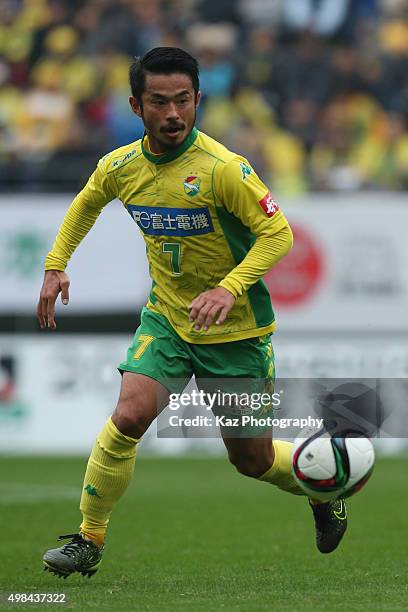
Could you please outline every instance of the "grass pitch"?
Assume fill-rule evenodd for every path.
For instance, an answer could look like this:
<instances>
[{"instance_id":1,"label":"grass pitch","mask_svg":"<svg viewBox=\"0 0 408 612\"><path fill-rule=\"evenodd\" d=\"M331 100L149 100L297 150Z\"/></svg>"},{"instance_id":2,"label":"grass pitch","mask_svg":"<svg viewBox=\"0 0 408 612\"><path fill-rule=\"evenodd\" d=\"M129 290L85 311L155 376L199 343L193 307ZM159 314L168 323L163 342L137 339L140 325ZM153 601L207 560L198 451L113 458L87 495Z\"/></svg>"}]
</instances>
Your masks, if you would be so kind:
<instances>
[{"instance_id":1,"label":"grass pitch","mask_svg":"<svg viewBox=\"0 0 408 612\"><path fill-rule=\"evenodd\" d=\"M63 581L42 570L41 557L45 550L58 545L57 535L77 531L80 516L77 507L86 459L48 458L0 458L0 589L3 599L1 609L44 609L44 605L8 605L4 603L6 593L66 593L67 603L61 609L78 609L177 611L343 610L408 610L407 489L408 458L379 459L372 479L365 489L349 501L349 530L339 550L328 556L321 555L315 548L312 515L304 498L290 496L265 483L256 482L239 475L223 459L166 459L144 458L141 452L132 484L113 514L103 563L98 573L90 580L76 574Z\"/></svg>"}]
</instances>

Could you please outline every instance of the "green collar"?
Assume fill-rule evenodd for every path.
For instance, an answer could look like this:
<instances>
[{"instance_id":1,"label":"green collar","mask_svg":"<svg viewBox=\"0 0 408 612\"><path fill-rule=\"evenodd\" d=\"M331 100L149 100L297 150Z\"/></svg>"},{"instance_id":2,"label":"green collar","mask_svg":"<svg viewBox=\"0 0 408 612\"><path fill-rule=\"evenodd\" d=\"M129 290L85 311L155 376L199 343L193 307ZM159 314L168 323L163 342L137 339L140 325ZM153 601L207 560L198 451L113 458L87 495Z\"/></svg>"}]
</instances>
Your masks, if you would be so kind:
<instances>
[{"instance_id":1,"label":"green collar","mask_svg":"<svg viewBox=\"0 0 408 612\"><path fill-rule=\"evenodd\" d=\"M158 155L153 154L146 150L143 144L144 139L143 137L141 146L144 157L154 164L164 164L170 162L174 160L184 153L195 141L198 135L198 131L195 126L182 144L177 149L171 150L165 153Z\"/></svg>"}]
</instances>

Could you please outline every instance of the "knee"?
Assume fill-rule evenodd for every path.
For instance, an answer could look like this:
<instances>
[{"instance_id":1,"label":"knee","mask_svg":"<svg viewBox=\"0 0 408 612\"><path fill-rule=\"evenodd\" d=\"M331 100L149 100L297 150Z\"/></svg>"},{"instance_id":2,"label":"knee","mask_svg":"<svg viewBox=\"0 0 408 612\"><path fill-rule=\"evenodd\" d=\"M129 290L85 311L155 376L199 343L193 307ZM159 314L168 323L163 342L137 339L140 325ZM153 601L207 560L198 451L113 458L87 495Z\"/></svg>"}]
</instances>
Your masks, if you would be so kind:
<instances>
[{"instance_id":1,"label":"knee","mask_svg":"<svg viewBox=\"0 0 408 612\"><path fill-rule=\"evenodd\" d=\"M141 399L132 398L123 399L121 398L112 416L112 420L115 425L122 434L135 438L141 438L145 433L152 422L151 413L144 404L146 403Z\"/></svg>"},{"instance_id":2,"label":"knee","mask_svg":"<svg viewBox=\"0 0 408 612\"><path fill-rule=\"evenodd\" d=\"M229 461L234 465L238 472L246 476L254 478L258 478L264 474L270 467L273 461L270 457L262 454L249 452L236 454L229 452Z\"/></svg>"}]
</instances>

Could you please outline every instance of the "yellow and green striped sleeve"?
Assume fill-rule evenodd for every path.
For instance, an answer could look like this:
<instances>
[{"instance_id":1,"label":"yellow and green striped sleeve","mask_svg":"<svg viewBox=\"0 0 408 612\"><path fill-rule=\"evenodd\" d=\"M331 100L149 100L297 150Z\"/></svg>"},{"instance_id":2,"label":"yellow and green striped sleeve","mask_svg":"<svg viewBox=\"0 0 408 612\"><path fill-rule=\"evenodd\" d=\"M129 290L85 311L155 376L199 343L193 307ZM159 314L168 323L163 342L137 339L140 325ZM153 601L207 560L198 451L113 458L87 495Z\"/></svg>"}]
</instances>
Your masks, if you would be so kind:
<instances>
[{"instance_id":1,"label":"yellow and green striped sleeve","mask_svg":"<svg viewBox=\"0 0 408 612\"><path fill-rule=\"evenodd\" d=\"M231 221L231 216L235 217L247 229L250 236L250 247L245 256L236 267L232 269L219 284L237 297L253 285L289 251L293 243L293 236L289 225L285 217L272 197L268 189L255 173L245 158L238 156L219 168L215 188L217 197L227 212L232 229L229 235L227 222L222 225L227 239L234 249L234 225Z\"/></svg>"}]
</instances>

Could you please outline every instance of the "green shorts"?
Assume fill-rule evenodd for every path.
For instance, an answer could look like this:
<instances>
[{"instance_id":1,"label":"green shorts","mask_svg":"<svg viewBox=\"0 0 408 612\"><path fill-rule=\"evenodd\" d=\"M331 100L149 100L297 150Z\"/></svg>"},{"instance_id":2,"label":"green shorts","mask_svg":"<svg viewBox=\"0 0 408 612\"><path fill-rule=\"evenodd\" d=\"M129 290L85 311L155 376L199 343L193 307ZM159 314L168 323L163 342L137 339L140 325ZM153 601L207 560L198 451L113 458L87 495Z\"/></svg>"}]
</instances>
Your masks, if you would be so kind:
<instances>
[{"instance_id":1,"label":"green shorts","mask_svg":"<svg viewBox=\"0 0 408 612\"><path fill-rule=\"evenodd\" d=\"M133 341L127 352L127 359L119 365L119 372L127 371L143 374L156 380L166 387L171 394L181 394L189 381L194 374L198 388L210 393L220 389L226 393L253 396L257 394L273 394L273 386L275 378L274 356L270 334L255 338L216 344L192 344L181 339L164 316L144 308L141 317L141 323L134 336ZM236 414L237 409L241 415L255 414L259 417L272 417L272 403L263 402L261 406L256 405L255 412L244 400L243 404L232 406L232 413ZM230 412L224 401L222 406L214 406L213 413L222 415ZM262 427L263 432L271 427Z\"/></svg>"}]
</instances>

